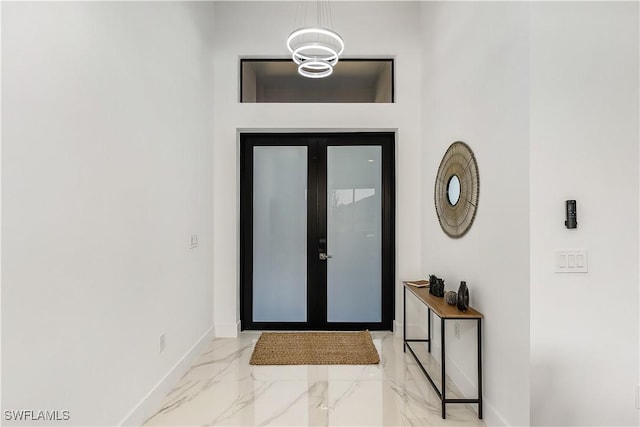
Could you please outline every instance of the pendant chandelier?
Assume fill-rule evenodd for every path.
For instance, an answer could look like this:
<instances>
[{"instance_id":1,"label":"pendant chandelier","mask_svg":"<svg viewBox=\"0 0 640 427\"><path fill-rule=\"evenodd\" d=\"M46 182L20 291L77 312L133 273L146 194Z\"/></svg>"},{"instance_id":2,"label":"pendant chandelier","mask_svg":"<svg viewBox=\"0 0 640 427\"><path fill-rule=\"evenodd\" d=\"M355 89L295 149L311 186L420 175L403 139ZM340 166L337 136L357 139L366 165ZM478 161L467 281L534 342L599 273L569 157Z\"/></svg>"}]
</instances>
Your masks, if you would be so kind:
<instances>
[{"instance_id":1,"label":"pendant chandelier","mask_svg":"<svg viewBox=\"0 0 640 427\"><path fill-rule=\"evenodd\" d=\"M316 26L307 26L308 9L309 1L298 2L298 8L296 14L296 22L300 14L301 26L291 32L287 40L287 46L292 56L293 61L298 65L298 71L300 75L310 78L321 78L330 76L333 72L333 67L339 62L339 56L344 52L344 41L338 33L330 29L332 22L331 10L328 0L316 0Z\"/></svg>"}]
</instances>

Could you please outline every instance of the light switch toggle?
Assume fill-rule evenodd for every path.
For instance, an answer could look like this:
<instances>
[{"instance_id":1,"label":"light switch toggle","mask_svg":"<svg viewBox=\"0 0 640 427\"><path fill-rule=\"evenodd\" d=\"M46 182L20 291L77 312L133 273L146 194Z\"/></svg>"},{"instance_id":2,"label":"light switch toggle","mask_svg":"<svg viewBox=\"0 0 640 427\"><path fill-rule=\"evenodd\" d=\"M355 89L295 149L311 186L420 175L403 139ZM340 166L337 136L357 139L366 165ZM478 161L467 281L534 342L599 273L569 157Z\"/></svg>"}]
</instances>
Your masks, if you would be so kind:
<instances>
[{"instance_id":1,"label":"light switch toggle","mask_svg":"<svg viewBox=\"0 0 640 427\"><path fill-rule=\"evenodd\" d=\"M584 273L588 272L587 259L587 251L584 249L572 249L570 250L558 250L554 251L555 265L554 271L557 273Z\"/></svg>"}]
</instances>

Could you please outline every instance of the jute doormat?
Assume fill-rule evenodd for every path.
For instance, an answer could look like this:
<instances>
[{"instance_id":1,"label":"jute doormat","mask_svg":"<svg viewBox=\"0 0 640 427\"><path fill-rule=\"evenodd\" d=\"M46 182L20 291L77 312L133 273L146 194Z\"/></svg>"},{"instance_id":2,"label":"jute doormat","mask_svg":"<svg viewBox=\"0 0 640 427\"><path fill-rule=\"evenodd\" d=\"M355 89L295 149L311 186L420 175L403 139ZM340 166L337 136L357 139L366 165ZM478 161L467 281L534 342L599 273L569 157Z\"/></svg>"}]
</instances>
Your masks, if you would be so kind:
<instances>
[{"instance_id":1,"label":"jute doormat","mask_svg":"<svg viewBox=\"0 0 640 427\"><path fill-rule=\"evenodd\" d=\"M359 332L316 332L282 333L266 332L261 334L256 344L250 361L250 365L330 365L343 364L347 365L368 364L379 364L379 356L368 331Z\"/></svg>"}]
</instances>

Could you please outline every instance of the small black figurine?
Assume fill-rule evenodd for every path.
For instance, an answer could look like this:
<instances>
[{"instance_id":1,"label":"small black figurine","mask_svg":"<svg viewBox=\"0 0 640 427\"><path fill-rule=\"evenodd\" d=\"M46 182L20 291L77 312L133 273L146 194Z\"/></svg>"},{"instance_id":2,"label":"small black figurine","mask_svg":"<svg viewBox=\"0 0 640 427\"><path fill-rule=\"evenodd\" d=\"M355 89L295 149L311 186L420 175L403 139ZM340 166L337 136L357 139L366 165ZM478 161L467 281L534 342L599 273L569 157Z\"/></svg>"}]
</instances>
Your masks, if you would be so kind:
<instances>
[{"instance_id":1,"label":"small black figurine","mask_svg":"<svg viewBox=\"0 0 640 427\"><path fill-rule=\"evenodd\" d=\"M444 295L444 280L432 275L429 276L430 290L430 294L431 294L437 297L443 297Z\"/></svg>"},{"instance_id":2,"label":"small black figurine","mask_svg":"<svg viewBox=\"0 0 640 427\"><path fill-rule=\"evenodd\" d=\"M458 295L457 306L460 311L465 311L468 309L469 303L469 292L465 281L461 281L461 283L458 291Z\"/></svg>"}]
</instances>

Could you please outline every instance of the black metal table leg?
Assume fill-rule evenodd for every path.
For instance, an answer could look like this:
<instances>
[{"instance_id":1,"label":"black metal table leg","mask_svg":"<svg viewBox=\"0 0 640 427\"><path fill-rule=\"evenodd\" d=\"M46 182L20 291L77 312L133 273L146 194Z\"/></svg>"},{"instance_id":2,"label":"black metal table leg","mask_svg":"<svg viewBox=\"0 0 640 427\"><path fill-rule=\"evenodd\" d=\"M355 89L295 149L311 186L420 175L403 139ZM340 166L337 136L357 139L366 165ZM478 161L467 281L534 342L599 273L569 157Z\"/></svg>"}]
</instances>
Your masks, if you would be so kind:
<instances>
[{"instance_id":1,"label":"black metal table leg","mask_svg":"<svg viewBox=\"0 0 640 427\"><path fill-rule=\"evenodd\" d=\"M431 353L431 309L432 308L428 307L428 352Z\"/></svg>"},{"instance_id":2,"label":"black metal table leg","mask_svg":"<svg viewBox=\"0 0 640 427\"><path fill-rule=\"evenodd\" d=\"M477 320L477 341L478 349L477 347L478 370L478 415L479 419L483 419L483 407L482 384L482 359L481 342L482 338L481 325L481 320L479 317Z\"/></svg>"},{"instance_id":3,"label":"black metal table leg","mask_svg":"<svg viewBox=\"0 0 640 427\"><path fill-rule=\"evenodd\" d=\"M407 340L406 331L406 288L407 287L403 286L403 352L407 353L406 352L407 343L406 338Z\"/></svg>"},{"instance_id":4,"label":"black metal table leg","mask_svg":"<svg viewBox=\"0 0 640 427\"><path fill-rule=\"evenodd\" d=\"M442 373L441 386L442 392L441 390L442 413L442 419L446 419L446 381L445 358L445 319L441 317L441 369Z\"/></svg>"}]
</instances>

